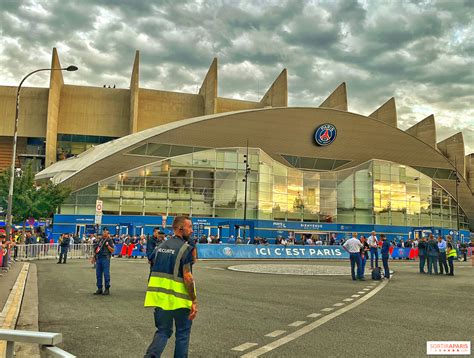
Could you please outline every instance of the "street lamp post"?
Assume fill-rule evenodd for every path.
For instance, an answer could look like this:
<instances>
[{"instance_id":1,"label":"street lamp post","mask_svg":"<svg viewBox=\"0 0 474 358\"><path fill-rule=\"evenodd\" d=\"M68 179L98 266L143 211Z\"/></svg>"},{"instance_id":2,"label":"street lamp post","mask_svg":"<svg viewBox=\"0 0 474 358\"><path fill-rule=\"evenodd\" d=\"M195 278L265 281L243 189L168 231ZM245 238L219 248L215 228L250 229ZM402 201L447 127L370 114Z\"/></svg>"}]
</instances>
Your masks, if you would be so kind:
<instances>
[{"instance_id":1,"label":"street lamp post","mask_svg":"<svg viewBox=\"0 0 474 358\"><path fill-rule=\"evenodd\" d=\"M17 144L18 131L19 113L19 105L21 88L26 79L37 72L44 71L62 70L63 71L75 71L79 69L75 66L71 65L66 68L48 68L38 69L26 75L21 81L17 88L16 97L15 122L14 128L13 145L12 156L12 160L10 172L10 179L8 197L7 201L6 234L7 240L11 240L12 216L12 208L13 194L15 174L15 167Z\"/></svg>"},{"instance_id":2,"label":"street lamp post","mask_svg":"<svg viewBox=\"0 0 474 358\"><path fill-rule=\"evenodd\" d=\"M409 226L413 225L412 224L412 221L410 215L412 211L411 210L411 200L415 198L415 195L411 195L408 200L408 202L407 217L409 222Z\"/></svg>"},{"instance_id":3,"label":"street lamp post","mask_svg":"<svg viewBox=\"0 0 474 358\"><path fill-rule=\"evenodd\" d=\"M244 213L243 217L244 221L244 235L243 240L245 241L246 230L247 208L247 194L248 180L248 176L250 173L251 169L249 163L249 155L248 138L247 140L246 153L244 156L245 171L244 178L243 180L245 184L244 193Z\"/></svg>"},{"instance_id":4,"label":"street lamp post","mask_svg":"<svg viewBox=\"0 0 474 358\"><path fill-rule=\"evenodd\" d=\"M457 158L455 155L455 178L456 182L455 185L456 203L456 207L457 227L457 234L456 241L459 242L460 234L460 228L459 205L458 192L458 188L460 183L460 179L458 174L457 163Z\"/></svg>"}]
</instances>

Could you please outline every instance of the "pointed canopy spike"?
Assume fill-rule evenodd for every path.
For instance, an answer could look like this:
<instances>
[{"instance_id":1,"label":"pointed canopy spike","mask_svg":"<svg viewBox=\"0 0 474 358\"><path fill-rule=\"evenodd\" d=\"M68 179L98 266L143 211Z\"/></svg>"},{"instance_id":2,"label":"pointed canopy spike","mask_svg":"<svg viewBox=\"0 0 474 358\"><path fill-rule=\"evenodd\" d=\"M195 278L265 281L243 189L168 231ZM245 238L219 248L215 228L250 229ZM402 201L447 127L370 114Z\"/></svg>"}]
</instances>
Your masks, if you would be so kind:
<instances>
[{"instance_id":1,"label":"pointed canopy spike","mask_svg":"<svg viewBox=\"0 0 474 358\"><path fill-rule=\"evenodd\" d=\"M471 187L472 188L474 189L474 153L472 153L465 156L466 168L466 176Z\"/></svg>"},{"instance_id":2,"label":"pointed canopy spike","mask_svg":"<svg viewBox=\"0 0 474 358\"><path fill-rule=\"evenodd\" d=\"M59 112L61 93L64 83L62 71L57 70L53 71L50 71L50 81L48 97L48 104L46 126L46 137L45 160L45 167L47 167L55 162L57 157L57 138L59 118ZM58 54L56 48L53 47L51 67L53 69L60 69L61 66Z\"/></svg>"},{"instance_id":3,"label":"pointed canopy spike","mask_svg":"<svg viewBox=\"0 0 474 358\"><path fill-rule=\"evenodd\" d=\"M218 83L218 67L217 58L214 58L207 73L199 91L199 95L204 96L204 111L205 115L210 114L216 113L216 103Z\"/></svg>"},{"instance_id":4,"label":"pointed canopy spike","mask_svg":"<svg viewBox=\"0 0 474 358\"><path fill-rule=\"evenodd\" d=\"M140 54L139 50L136 50L133 66L132 71L130 86L130 88L134 88L134 87L138 88L139 84L139 70L140 58Z\"/></svg>"},{"instance_id":5,"label":"pointed canopy spike","mask_svg":"<svg viewBox=\"0 0 474 358\"><path fill-rule=\"evenodd\" d=\"M422 120L411 127L405 130L405 132L411 135L416 137L436 149L436 129L434 115L432 114Z\"/></svg>"},{"instance_id":6,"label":"pointed canopy spike","mask_svg":"<svg viewBox=\"0 0 474 358\"><path fill-rule=\"evenodd\" d=\"M64 84L62 71L50 71L50 86L53 82L53 80L59 80L60 84ZM56 48L53 48L52 57L51 68L61 68L61 66L58 54Z\"/></svg>"},{"instance_id":7,"label":"pointed canopy spike","mask_svg":"<svg viewBox=\"0 0 474 358\"><path fill-rule=\"evenodd\" d=\"M441 153L454 164L456 162L458 172L465 177L465 167L466 169L465 160L465 149L464 144L463 133L459 132L439 142L437 146Z\"/></svg>"},{"instance_id":8,"label":"pointed canopy spike","mask_svg":"<svg viewBox=\"0 0 474 358\"><path fill-rule=\"evenodd\" d=\"M388 124L394 127L397 127L397 117L395 99L396 98L392 97L375 111L371 114L370 113L369 117L374 118L378 120Z\"/></svg>"},{"instance_id":9,"label":"pointed canopy spike","mask_svg":"<svg viewBox=\"0 0 474 358\"><path fill-rule=\"evenodd\" d=\"M260 102L262 106L283 107L288 107L288 95L287 74L287 70L285 67L270 87L262 98Z\"/></svg>"},{"instance_id":10,"label":"pointed canopy spike","mask_svg":"<svg viewBox=\"0 0 474 358\"><path fill-rule=\"evenodd\" d=\"M138 132L139 125L138 120L138 114L139 92L139 67L140 59L138 50L136 50L134 62L132 72L130 83L130 114L129 129L130 133L134 133Z\"/></svg>"},{"instance_id":11,"label":"pointed canopy spike","mask_svg":"<svg viewBox=\"0 0 474 358\"><path fill-rule=\"evenodd\" d=\"M322 103L318 106L321 107L329 108L346 111L348 110L347 97L346 82L342 82Z\"/></svg>"}]
</instances>

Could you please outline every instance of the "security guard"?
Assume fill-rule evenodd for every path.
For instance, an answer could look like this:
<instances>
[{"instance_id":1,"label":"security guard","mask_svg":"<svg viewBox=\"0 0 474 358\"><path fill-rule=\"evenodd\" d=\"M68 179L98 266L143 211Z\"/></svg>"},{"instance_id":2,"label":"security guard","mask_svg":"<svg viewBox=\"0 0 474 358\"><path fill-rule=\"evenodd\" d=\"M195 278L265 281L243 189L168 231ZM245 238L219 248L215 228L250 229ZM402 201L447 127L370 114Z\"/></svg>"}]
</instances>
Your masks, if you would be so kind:
<instances>
[{"instance_id":1,"label":"security guard","mask_svg":"<svg viewBox=\"0 0 474 358\"><path fill-rule=\"evenodd\" d=\"M170 240L162 242L156 249L151 277L149 281L144 307L155 307L154 317L157 330L153 340L147 350L145 357L151 358L160 357L173 331L173 320L176 327L176 337L174 357L187 357L192 321L197 315L197 302L194 281L192 274L193 254L193 249L187 242L193 232L191 220L183 216L176 216L172 225L174 235Z\"/></svg>"},{"instance_id":2,"label":"security guard","mask_svg":"<svg viewBox=\"0 0 474 358\"><path fill-rule=\"evenodd\" d=\"M60 263L66 264L67 254L69 250L70 242L69 234L68 233L64 233L61 239L59 244L60 246L60 250L59 261L56 263L58 264L62 264Z\"/></svg>"},{"instance_id":3,"label":"security guard","mask_svg":"<svg viewBox=\"0 0 474 358\"><path fill-rule=\"evenodd\" d=\"M97 290L93 295L109 295L110 281L110 266L111 256L114 251L114 243L110 236L108 228L104 227L102 231L102 237L94 242L94 251L95 255L94 258L96 269ZM105 291L103 291L102 276L104 276L105 286Z\"/></svg>"},{"instance_id":4,"label":"security guard","mask_svg":"<svg viewBox=\"0 0 474 358\"><path fill-rule=\"evenodd\" d=\"M453 248L453 244L450 242L448 242L447 245L447 257L449 265L449 273L447 273L448 275L453 276L454 276L454 259L457 259L457 253L456 249Z\"/></svg>"}]
</instances>

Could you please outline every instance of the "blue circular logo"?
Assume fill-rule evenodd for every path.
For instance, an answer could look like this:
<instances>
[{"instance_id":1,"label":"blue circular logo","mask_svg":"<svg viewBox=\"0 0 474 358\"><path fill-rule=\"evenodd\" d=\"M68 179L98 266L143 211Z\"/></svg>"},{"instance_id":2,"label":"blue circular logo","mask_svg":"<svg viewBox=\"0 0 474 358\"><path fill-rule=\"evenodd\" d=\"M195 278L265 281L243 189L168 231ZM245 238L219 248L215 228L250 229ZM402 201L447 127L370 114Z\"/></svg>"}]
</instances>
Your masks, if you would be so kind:
<instances>
[{"instance_id":1,"label":"blue circular logo","mask_svg":"<svg viewBox=\"0 0 474 358\"><path fill-rule=\"evenodd\" d=\"M234 256L233 255L233 252L231 248L229 247L225 247L223 250L224 255L230 257Z\"/></svg>"},{"instance_id":2,"label":"blue circular logo","mask_svg":"<svg viewBox=\"0 0 474 358\"><path fill-rule=\"evenodd\" d=\"M335 126L331 124L327 123L317 127L314 134L314 138L317 145L322 146L326 146L332 143L335 139L337 135L337 131Z\"/></svg>"}]
</instances>

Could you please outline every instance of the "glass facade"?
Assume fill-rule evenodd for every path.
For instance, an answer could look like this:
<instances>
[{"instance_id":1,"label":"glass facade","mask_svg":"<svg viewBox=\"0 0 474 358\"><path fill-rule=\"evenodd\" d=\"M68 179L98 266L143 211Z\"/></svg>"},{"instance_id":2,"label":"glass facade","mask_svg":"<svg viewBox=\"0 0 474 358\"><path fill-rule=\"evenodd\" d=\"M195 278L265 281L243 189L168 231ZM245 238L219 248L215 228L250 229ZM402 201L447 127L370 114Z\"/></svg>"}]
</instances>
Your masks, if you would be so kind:
<instances>
[{"instance_id":1,"label":"glass facade","mask_svg":"<svg viewBox=\"0 0 474 358\"><path fill-rule=\"evenodd\" d=\"M251 148L249 154L250 172L248 176L247 201L247 219L302 221L353 224L375 224L401 226L431 226L453 228L457 227L456 201L429 177L413 168L390 162L374 160L349 169L334 171L303 170L281 164L259 149ZM160 160L152 164L114 176L74 193L61 208L61 214L95 214L95 199L103 200L104 214L139 215L185 215L206 217L243 218L244 214L245 162L246 148L208 149L180 149L184 154ZM468 227L466 216L460 211L460 229ZM140 151L135 151L132 155L139 155ZM149 155L146 149L142 155Z\"/></svg>"},{"instance_id":2,"label":"glass facade","mask_svg":"<svg viewBox=\"0 0 474 358\"><path fill-rule=\"evenodd\" d=\"M85 135L63 134L58 134L57 139L57 160L63 160L73 156L78 155L84 152L93 146L104 143L117 138L113 137L99 136Z\"/></svg>"}]
</instances>

